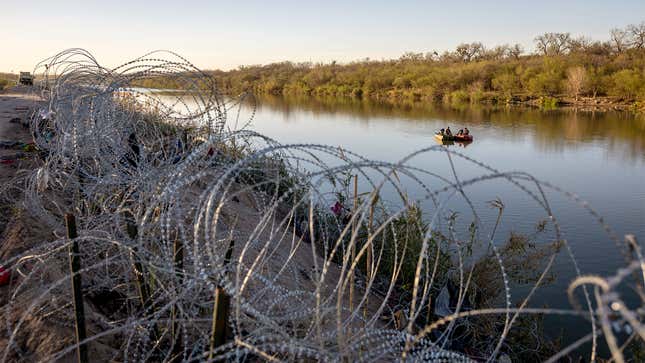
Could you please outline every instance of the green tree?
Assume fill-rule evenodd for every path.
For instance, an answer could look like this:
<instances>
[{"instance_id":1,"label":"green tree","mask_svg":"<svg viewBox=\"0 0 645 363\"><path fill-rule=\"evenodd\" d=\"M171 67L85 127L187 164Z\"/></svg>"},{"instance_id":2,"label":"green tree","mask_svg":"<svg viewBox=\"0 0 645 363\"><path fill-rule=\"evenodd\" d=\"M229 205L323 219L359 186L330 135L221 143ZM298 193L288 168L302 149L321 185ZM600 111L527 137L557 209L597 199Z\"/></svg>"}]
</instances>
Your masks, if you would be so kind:
<instances>
[{"instance_id":1,"label":"green tree","mask_svg":"<svg viewBox=\"0 0 645 363\"><path fill-rule=\"evenodd\" d=\"M605 90L606 90L606 76L602 67L590 67L587 71L587 87L593 98L596 98L597 95Z\"/></svg>"},{"instance_id":2,"label":"green tree","mask_svg":"<svg viewBox=\"0 0 645 363\"><path fill-rule=\"evenodd\" d=\"M645 80L641 71L630 69L625 69L615 73L612 77L613 84L610 90L612 95L626 99L632 99L642 96L642 92L644 91L644 85Z\"/></svg>"},{"instance_id":3,"label":"green tree","mask_svg":"<svg viewBox=\"0 0 645 363\"><path fill-rule=\"evenodd\" d=\"M529 91L535 95L540 96L553 96L560 92L560 83L562 78L557 72L551 71L545 71L539 73L534 77L530 79L528 83L528 87Z\"/></svg>"},{"instance_id":4,"label":"green tree","mask_svg":"<svg viewBox=\"0 0 645 363\"><path fill-rule=\"evenodd\" d=\"M520 87L519 78L514 72L505 72L500 74L499 74L492 79L492 84L494 89L501 92L507 100L511 99L515 93L517 93Z\"/></svg>"}]
</instances>

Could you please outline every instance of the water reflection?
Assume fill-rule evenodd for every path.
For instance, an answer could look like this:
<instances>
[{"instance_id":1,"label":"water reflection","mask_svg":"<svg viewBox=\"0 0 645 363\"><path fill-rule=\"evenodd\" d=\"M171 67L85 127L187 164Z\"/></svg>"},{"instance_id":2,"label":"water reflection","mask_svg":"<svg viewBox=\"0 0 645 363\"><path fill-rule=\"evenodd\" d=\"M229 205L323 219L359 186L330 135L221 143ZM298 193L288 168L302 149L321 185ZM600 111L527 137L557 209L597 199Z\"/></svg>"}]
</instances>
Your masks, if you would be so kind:
<instances>
[{"instance_id":1,"label":"water reflection","mask_svg":"<svg viewBox=\"0 0 645 363\"><path fill-rule=\"evenodd\" d=\"M460 147L465 148L469 145L474 141L463 141L465 142L446 140L439 140L435 138L435 142L440 145L443 145L447 147L453 146L456 147Z\"/></svg>"},{"instance_id":2,"label":"water reflection","mask_svg":"<svg viewBox=\"0 0 645 363\"><path fill-rule=\"evenodd\" d=\"M454 131L467 126L475 137L473 143L441 142L445 147L502 171L526 171L541 180L548 181L587 200L619 236L632 232L641 240L645 233L645 117L625 112L564 109L545 111L527 107L495 107L475 106L453 107L420 103L395 106L366 101L295 97L287 98L266 96L256 99L256 109L247 103L242 109L240 120L253 119L252 129L283 143L302 143L338 146L372 159L395 162L414 151L437 145L434 132L449 125ZM624 265L624 259L602 229L586 211L563 194L547 191L550 211L548 216L513 185L493 180L467 187L468 198L482 213L477 217L491 226L497 217L496 211L488 208L489 201L498 198L505 203L504 219L498 230L499 235L507 235L511 232L533 232L537 222L552 216L557 218L582 273L605 275L611 274ZM557 277L549 286L543 286L530 303L535 307L549 306L571 308L564 291L576 275L568 256L558 256L552 271ZM452 180L452 170L444 153L434 150L410 161L410 165L420 167ZM557 336L563 326L568 327L564 338L573 341L586 331L577 319L562 320L558 317L546 325L553 329L550 334ZM482 175L479 167L455 158L454 169L462 181ZM411 200L417 200L426 192L411 182L406 190ZM469 213L466 204L451 200L450 210L466 217ZM431 177L420 181L436 189L437 185ZM421 207L431 212L434 205L427 203ZM524 293L521 289L513 298L520 299ZM553 242L547 238L540 243Z\"/></svg>"},{"instance_id":3,"label":"water reflection","mask_svg":"<svg viewBox=\"0 0 645 363\"><path fill-rule=\"evenodd\" d=\"M583 143L591 144L602 141L606 146L607 152L620 155L632 161L641 161L645 159L645 117L622 111L577 110L568 108L547 111L529 107L519 107L472 105L457 107L447 107L439 104L423 103L410 103L393 106L385 103L378 103L364 100L310 97L289 97L263 96L257 99L259 108L266 108L282 113L286 122L296 113L304 111L310 112L315 116L345 116L366 124L377 122L387 122L392 119L403 120L409 122L422 122L448 120L453 124L492 130L495 133L487 136L508 139L530 137L534 145L540 149L550 152L562 152Z\"/></svg>"}]
</instances>

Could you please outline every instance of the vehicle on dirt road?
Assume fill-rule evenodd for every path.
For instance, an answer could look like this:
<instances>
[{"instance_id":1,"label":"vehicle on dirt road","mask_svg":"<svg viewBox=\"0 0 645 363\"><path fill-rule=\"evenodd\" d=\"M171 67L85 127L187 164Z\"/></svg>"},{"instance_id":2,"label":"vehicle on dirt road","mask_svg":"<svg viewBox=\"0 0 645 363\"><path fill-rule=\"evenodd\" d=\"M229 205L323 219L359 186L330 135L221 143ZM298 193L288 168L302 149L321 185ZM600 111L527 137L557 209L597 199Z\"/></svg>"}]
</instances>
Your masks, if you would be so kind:
<instances>
[{"instance_id":1,"label":"vehicle on dirt road","mask_svg":"<svg viewBox=\"0 0 645 363\"><path fill-rule=\"evenodd\" d=\"M24 85L33 85L33 77L30 72L20 72L19 81L18 83Z\"/></svg>"}]
</instances>

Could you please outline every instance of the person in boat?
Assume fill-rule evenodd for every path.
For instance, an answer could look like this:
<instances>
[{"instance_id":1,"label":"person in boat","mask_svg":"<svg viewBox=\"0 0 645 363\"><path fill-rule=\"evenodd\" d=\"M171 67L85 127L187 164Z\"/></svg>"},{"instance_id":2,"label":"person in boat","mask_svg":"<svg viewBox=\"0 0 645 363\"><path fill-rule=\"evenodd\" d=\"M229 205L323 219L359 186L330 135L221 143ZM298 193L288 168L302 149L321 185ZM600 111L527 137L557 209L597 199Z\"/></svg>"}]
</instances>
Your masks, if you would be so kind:
<instances>
[{"instance_id":1,"label":"person in boat","mask_svg":"<svg viewBox=\"0 0 645 363\"><path fill-rule=\"evenodd\" d=\"M445 131L445 134L448 136L452 136L452 131L451 133L450 127L447 127Z\"/></svg>"},{"instance_id":2,"label":"person in boat","mask_svg":"<svg viewBox=\"0 0 645 363\"><path fill-rule=\"evenodd\" d=\"M445 135L445 129L442 128L439 132L440 135Z\"/></svg>"},{"instance_id":3,"label":"person in boat","mask_svg":"<svg viewBox=\"0 0 645 363\"><path fill-rule=\"evenodd\" d=\"M464 134L464 130L462 129L460 129L457 134L459 136L460 136Z\"/></svg>"},{"instance_id":4,"label":"person in boat","mask_svg":"<svg viewBox=\"0 0 645 363\"><path fill-rule=\"evenodd\" d=\"M469 129L466 127L464 130L464 135L469 135Z\"/></svg>"}]
</instances>

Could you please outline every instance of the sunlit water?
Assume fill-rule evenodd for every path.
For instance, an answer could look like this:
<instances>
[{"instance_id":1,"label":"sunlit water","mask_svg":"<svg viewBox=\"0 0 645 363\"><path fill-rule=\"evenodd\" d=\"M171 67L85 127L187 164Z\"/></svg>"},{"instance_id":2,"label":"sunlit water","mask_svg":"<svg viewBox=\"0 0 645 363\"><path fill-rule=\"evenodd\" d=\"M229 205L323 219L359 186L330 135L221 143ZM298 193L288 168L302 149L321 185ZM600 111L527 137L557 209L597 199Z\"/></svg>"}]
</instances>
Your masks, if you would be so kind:
<instances>
[{"instance_id":1,"label":"sunlit water","mask_svg":"<svg viewBox=\"0 0 645 363\"><path fill-rule=\"evenodd\" d=\"M254 105L244 104L239 120L247 120L255 111L251 128L282 143L308 143L340 146L369 158L395 162L413 151L438 144L432 136L436 130L448 126L454 131L467 125L476 140L465 147L458 144L446 146L501 171L525 171L537 178L574 193L591 205L615 231L620 238L627 233L635 234L641 241L645 239L645 118L624 112L601 112L565 110L548 111L525 108L445 107L434 105L398 107L349 100L344 102L308 99L287 99L279 97L261 97ZM618 250L599 225L584 209L562 194L547 189L548 199L570 245L581 272L605 275L612 274L625 263ZM492 225L497 212L487 207L487 202L498 197L506 204L499 236L507 236L510 231L531 232L538 221L548 216L528 196L507 182L497 180L477 184L466 190L484 221ZM553 269L557 280L539 289L529 305L570 308L565 289L575 276L571 259L561 252ZM591 331L589 324L571 318L551 317L546 320L549 331L556 335L563 328L565 340L575 339ZM413 164L453 178L445 153L431 152L413 160ZM455 160L458 177L463 180L484 174L484 170L463 161ZM463 202L455 198L454 204L448 207L463 213L464 226L472 220ZM513 302L521 301L527 290L513 290ZM414 200L417 190L413 186L408 196Z\"/></svg>"}]
</instances>

